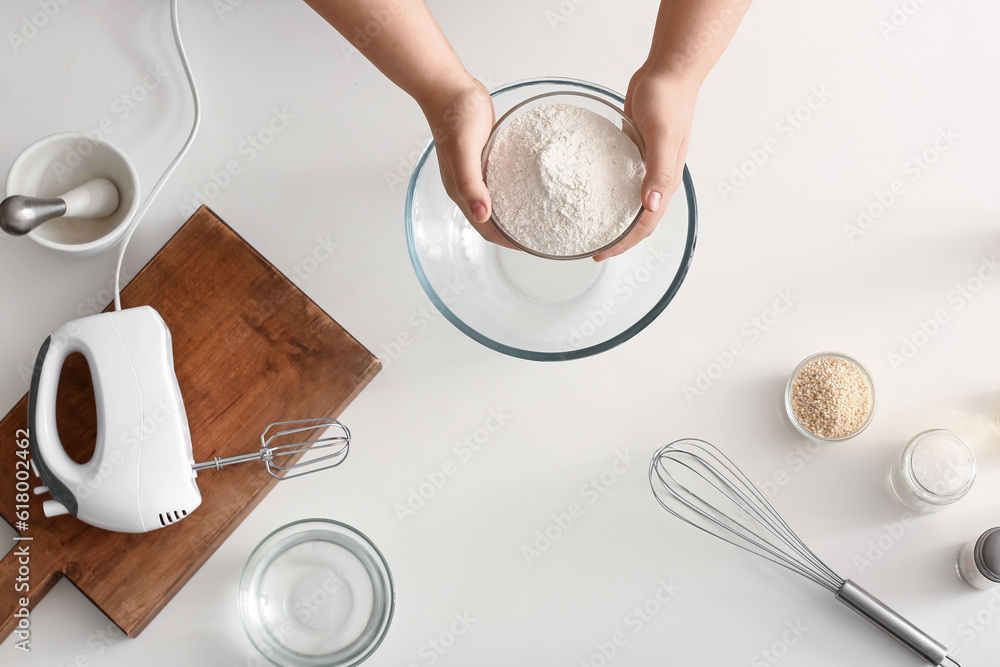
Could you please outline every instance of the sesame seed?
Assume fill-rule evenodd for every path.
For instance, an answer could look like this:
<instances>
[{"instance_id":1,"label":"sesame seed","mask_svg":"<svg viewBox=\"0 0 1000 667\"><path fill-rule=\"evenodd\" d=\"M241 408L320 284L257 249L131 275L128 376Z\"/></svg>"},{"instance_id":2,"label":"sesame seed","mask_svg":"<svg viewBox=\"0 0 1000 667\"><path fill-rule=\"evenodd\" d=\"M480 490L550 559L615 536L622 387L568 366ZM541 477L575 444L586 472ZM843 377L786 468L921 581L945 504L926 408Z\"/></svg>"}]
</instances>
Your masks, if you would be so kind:
<instances>
[{"instance_id":1,"label":"sesame seed","mask_svg":"<svg viewBox=\"0 0 1000 667\"><path fill-rule=\"evenodd\" d=\"M841 438L855 433L862 427L872 407L871 387L864 374L856 364L838 357L822 357L805 365L793 380L790 399L794 415L801 426L814 435L829 439Z\"/></svg>"}]
</instances>

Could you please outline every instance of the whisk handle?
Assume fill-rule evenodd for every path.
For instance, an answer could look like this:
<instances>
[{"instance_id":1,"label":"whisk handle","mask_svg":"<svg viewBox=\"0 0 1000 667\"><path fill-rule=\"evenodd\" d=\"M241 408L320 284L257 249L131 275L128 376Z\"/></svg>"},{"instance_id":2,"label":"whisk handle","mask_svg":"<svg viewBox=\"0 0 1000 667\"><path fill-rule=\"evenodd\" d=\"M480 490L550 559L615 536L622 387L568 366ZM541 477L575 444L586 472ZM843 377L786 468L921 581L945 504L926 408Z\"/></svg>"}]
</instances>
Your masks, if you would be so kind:
<instances>
[{"instance_id":1,"label":"whisk handle","mask_svg":"<svg viewBox=\"0 0 1000 667\"><path fill-rule=\"evenodd\" d=\"M909 648L932 665L941 666L947 657L947 648L922 631L907 620L850 580L846 580L836 594L837 598L858 613Z\"/></svg>"}]
</instances>

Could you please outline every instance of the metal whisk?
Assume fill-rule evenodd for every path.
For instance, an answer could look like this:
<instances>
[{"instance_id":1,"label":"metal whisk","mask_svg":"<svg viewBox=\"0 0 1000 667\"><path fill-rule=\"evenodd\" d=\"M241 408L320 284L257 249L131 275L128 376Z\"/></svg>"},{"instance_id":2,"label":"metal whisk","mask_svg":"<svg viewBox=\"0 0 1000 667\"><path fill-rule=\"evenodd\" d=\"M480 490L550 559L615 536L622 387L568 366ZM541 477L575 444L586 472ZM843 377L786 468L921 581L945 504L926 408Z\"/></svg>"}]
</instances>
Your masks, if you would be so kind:
<instances>
[{"instance_id":1,"label":"metal whisk","mask_svg":"<svg viewBox=\"0 0 1000 667\"><path fill-rule=\"evenodd\" d=\"M285 480L338 466L346 459L350 445L350 433L347 427L334 418L315 418L271 423L261 434L261 449L257 452L224 458L216 457L211 461L195 464L192 468L196 471L212 468L219 469L227 465L256 460L263 460L269 474L279 480ZM313 440L292 442L290 437L300 433L325 428L330 428L322 437ZM298 458L308 452L325 448L334 448L321 456L302 461ZM287 473L279 476L276 472Z\"/></svg>"},{"instance_id":2,"label":"metal whisk","mask_svg":"<svg viewBox=\"0 0 1000 667\"><path fill-rule=\"evenodd\" d=\"M933 665L940 666L948 663L960 667L959 663L947 654L947 648L922 631L851 581L839 577L807 547L748 478L719 450L709 443L695 439L682 439L664 446L653 455L649 470L650 485L657 500L664 509L689 524L734 545L780 565L824 587L855 611L896 639Z\"/></svg>"}]
</instances>

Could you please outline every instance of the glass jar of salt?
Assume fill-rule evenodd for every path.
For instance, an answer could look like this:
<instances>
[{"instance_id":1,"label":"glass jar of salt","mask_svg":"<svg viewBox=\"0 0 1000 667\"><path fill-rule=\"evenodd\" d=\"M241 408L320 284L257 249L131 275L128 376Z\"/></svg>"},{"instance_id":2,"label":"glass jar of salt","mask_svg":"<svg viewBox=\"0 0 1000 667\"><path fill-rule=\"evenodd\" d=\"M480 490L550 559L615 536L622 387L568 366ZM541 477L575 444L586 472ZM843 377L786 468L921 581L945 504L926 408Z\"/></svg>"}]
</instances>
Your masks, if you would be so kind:
<instances>
[{"instance_id":1,"label":"glass jar of salt","mask_svg":"<svg viewBox=\"0 0 1000 667\"><path fill-rule=\"evenodd\" d=\"M964 545L960 552L957 562L957 570L960 577L971 586L981 589L988 589L1000 583L1000 527L995 527L985 532L980 536Z\"/></svg>"},{"instance_id":2,"label":"glass jar of salt","mask_svg":"<svg viewBox=\"0 0 1000 667\"><path fill-rule=\"evenodd\" d=\"M893 462L890 472L890 480L894 493L904 505L918 512L936 512L959 500L967 494L974 482L977 468L974 454L967 442L954 432L942 429L934 429L922 432L914 436Z\"/></svg>"}]
</instances>

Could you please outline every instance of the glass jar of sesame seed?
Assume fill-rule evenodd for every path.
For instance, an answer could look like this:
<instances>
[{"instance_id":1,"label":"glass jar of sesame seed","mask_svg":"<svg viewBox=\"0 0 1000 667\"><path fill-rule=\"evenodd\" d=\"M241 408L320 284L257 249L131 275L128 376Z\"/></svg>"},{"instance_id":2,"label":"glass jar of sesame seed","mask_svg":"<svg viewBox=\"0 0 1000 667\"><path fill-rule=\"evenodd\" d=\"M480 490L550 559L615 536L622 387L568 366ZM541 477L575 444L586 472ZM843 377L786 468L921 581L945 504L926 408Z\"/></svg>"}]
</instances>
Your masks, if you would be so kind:
<instances>
[{"instance_id":1,"label":"glass jar of sesame seed","mask_svg":"<svg viewBox=\"0 0 1000 667\"><path fill-rule=\"evenodd\" d=\"M844 440L855 436L863 431L871 421L876 409L876 397L875 386L870 374L860 362L847 355L834 352L822 352L807 357L793 371L786 386L785 405L790 421L800 433L811 439L823 442Z\"/></svg>"}]
</instances>

